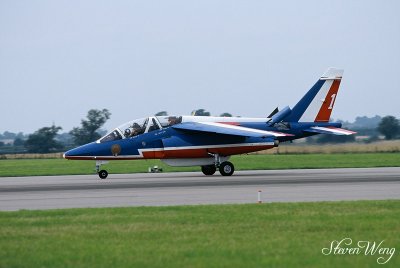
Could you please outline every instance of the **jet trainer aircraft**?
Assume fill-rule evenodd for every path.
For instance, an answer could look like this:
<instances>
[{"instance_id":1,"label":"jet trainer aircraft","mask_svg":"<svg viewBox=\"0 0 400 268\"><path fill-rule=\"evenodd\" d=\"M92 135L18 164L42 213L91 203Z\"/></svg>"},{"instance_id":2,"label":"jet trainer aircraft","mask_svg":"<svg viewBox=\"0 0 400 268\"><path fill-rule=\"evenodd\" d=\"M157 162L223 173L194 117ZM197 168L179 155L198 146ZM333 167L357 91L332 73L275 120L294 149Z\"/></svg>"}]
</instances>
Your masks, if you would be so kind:
<instances>
[{"instance_id":1,"label":"jet trainer aircraft","mask_svg":"<svg viewBox=\"0 0 400 268\"><path fill-rule=\"evenodd\" d=\"M266 118L222 117L192 116L152 116L131 121L118 127L103 137L96 141L68 151L64 154L64 158L78 160L96 160L96 171L101 179L105 179L108 175L107 170L101 170L101 165L106 164L108 160L160 159L167 164L173 166L201 166L202 172L206 175L213 175L218 169L222 176L231 176L234 172L234 165L228 161L231 155L248 153L277 147L280 142L290 141L318 134L349 135L356 133L341 128L341 123L330 123L329 119L334 106L342 76L344 70L329 68L293 108L286 107L281 110L276 109Z\"/></svg>"}]
</instances>

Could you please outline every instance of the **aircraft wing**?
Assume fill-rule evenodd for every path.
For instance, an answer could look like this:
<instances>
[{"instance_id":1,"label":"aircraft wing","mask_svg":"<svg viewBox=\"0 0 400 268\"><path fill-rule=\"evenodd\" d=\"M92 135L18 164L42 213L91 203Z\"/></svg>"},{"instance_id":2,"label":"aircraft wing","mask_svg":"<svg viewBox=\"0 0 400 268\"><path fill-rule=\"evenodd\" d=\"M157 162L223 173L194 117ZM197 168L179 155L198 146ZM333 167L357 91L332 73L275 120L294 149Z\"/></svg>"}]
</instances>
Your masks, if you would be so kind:
<instances>
[{"instance_id":1,"label":"aircraft wing","mask_svg":"<svg viewBox=\"0 0 400 268\"><path fill-rule=\"evenodd\" d=\"M303 131L308 132L323 134L344 135L350 135L358 133L356 132L350 131L345 129L333 127L312 127Z\"/></svg>"},{"instance_id":2,"label":"aircraft wing","mask_svg":"<svg viewBox=\"0 0 400 268\"><path fill-rule=\"evenodd\" d=\"M208 122L188 122L172 126L173 128L181 130L190 131L210 133L239 136L250 137L274 137L293 136L292 134L288 134L280 132L259 130L260 129L255 129L239 126L224 123Z\"/></svg>"}]
</instances>

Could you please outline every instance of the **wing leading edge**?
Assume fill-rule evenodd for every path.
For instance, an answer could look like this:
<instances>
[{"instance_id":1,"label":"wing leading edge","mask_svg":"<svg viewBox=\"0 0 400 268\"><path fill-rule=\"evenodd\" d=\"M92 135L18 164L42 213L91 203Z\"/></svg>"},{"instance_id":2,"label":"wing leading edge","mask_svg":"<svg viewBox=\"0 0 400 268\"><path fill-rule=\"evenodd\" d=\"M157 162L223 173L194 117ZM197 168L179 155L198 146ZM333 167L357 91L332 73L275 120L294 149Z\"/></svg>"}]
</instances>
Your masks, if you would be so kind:
<instances>
[{"instance_id":1,"label":"wing leading edge","mask_svg":"<svg viewBox=\"0 0 400 268\"><path fill-rule=\"evenodd\" d=\"M188 122L177 125L174 125L173 128L186 131L194 131L199 132L214 133L226 135L242 136L247 137L259 137L263 138L268 137L274 137L293 136L292 134L288 134L279 132L255 129L239 126L228 124L212 122Z\"/></svg>"}]
</instances>

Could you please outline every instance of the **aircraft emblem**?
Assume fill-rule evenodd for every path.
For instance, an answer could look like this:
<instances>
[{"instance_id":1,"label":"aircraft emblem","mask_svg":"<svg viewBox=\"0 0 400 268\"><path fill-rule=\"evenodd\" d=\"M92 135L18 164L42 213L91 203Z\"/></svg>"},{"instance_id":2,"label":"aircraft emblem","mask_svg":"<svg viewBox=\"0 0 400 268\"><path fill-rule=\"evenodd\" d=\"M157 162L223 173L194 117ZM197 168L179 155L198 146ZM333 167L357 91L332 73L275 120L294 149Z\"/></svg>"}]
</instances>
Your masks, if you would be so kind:
<instances>
[{"instance_id":1,"label":"aircraft emblem","mask_svg":"<svg viewBox=\"0 0 400 268\"><path fill-rule=\"evenodd\" d=\"M117 155L121 153L121 148L119 144L114 144L113 146L112 144L111 151L114 156L119 156Z\"/></svg>"}]
</instances>

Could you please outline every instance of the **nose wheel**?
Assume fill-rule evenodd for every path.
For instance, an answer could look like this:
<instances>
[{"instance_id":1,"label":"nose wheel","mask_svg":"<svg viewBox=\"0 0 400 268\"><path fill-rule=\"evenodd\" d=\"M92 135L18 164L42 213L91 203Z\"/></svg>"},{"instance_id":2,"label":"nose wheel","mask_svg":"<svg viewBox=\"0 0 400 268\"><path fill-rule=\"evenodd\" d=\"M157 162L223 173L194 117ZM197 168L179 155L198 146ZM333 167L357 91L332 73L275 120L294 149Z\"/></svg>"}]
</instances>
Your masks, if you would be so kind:
<instances>
[{"instance_id":1,"label":"nose wheel","mask_svg":"<svg viewBox=\"0 0 400 268\"><path fill-rule=\"evenodd\" d=\"M108 175L108 172L105 170L100 170L101 166L108 163L108 161L96 161L96 167L95 169L101 180L102 179L106 179Z\"/></svg>"},{"instance_id":2,"label":"nose wheel","mask_svg":"<svg viewBox=\"0 0 400 268\"><path fill-rule=\"evenodd\" d=\"M100 170L98 173L99 177L102 179L106 179L108 175L108 172L105 170Z\"/></svg>"}]
</instances>

